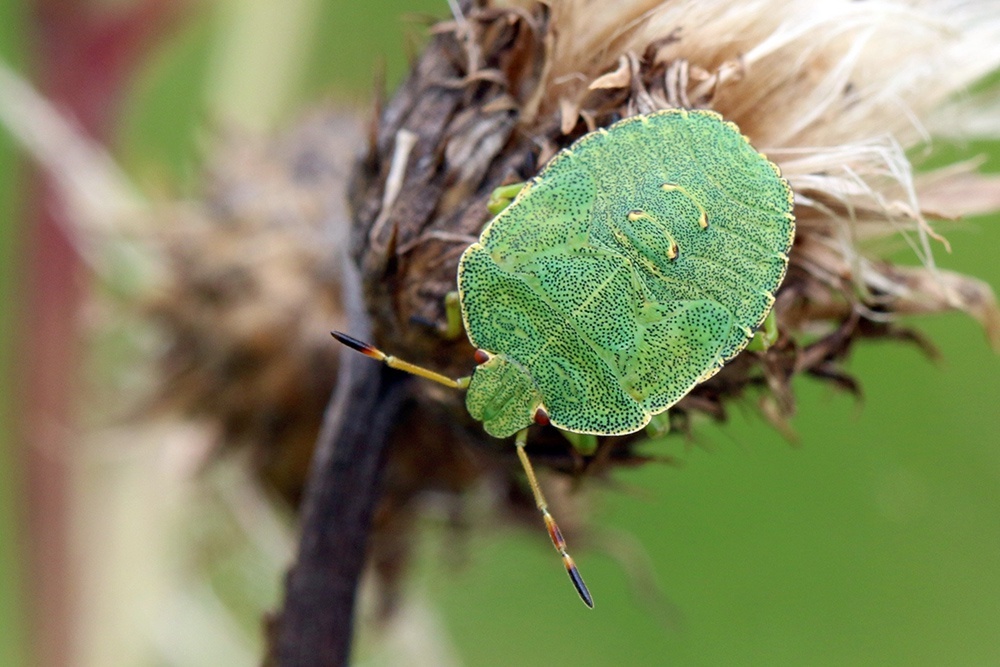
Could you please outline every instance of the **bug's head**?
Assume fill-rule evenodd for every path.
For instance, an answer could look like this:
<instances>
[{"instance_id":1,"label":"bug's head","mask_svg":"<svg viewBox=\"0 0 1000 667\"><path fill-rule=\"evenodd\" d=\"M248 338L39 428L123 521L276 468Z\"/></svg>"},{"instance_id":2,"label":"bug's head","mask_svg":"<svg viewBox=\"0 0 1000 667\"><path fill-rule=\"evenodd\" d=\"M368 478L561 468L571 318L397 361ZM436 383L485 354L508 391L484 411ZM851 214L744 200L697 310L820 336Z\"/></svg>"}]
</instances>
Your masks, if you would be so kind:
<instances>
[{"instance_id":1,"label":"bug's head","mask_svg":"<svg viewBox=\"0 0 1000 667\"><path fill-rule=\"evenodd\" d=\"M485 430L494 437L505 438L534 423L536 414L542 401L542 397L527 371L519 364L504 355L497 355L489 358L476 367L467 392L466 405L473 418L483 422Z\"/></svg>"}]
</instances>

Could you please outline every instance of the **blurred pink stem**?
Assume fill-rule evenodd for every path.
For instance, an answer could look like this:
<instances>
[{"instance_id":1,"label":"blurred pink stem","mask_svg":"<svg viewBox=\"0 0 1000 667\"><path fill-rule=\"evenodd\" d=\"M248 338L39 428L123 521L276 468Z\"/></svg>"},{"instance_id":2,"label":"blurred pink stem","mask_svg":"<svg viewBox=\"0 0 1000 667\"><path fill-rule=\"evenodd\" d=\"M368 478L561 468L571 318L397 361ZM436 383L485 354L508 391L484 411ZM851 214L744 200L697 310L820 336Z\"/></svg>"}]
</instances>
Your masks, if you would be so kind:
<instances>
[{"instance_id":1,"label":"blurred pink stem","mask_svg":"<svg viewBox=\"0 0 1000 667\"><path fill-rule=\"evenodd\" d=\"M29 594L33 607L30 611L30 631L35 663L48 667L61 667L72 663L74 587L68 525L70 503L68 437L73 431L73 399L79 348L76 317L86 288L81 264L65 231L70 224L56 181L43 173L35 173L24 208L30 227L27 236L25 319L20 342L22 364L18 369L24 405L21 428L26 446L21 459L26 476ZM36 0L32 15L35 77L42 92L88 136L107 144L115 128L125 83L179 7L168 0L147 0L128 7L98 8L99 3L82 0Z\"/></svg>"}]
</instances>

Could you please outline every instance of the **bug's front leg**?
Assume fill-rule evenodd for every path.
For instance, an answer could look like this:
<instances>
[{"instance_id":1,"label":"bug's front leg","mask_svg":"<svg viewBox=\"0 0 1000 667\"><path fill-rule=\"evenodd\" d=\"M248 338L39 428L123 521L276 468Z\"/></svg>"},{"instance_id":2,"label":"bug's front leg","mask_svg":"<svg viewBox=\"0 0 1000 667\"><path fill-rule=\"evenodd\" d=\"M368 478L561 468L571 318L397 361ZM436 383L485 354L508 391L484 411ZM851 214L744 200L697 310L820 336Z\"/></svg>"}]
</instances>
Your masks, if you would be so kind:
<instances>
[{"instance_id":1,"label":"bug's front leg","mask_svg":"<svg viewBox=\"0 0 1000 667\"><path fill-rule=\"evenodd\" d=\"M590 455L596 452L598 444L597 436L590 434L584 434L567 431L561 431L561 434L568 440L575 450L584 455Z\"/></svg>"},{"instance_id":2,"label":"bug's front leg","mask_svg":"<svg viewBox=\"0 0 1000 667\"><path fill-rule=\"evenodd\" d=\"M447 293L444 300L445 308L445 323L438 326L438 330L441 336L447 340L456 340L462 336L464 329L461 313L460 294L456 291L452 291Z\"/></svg>"}]
</instances>

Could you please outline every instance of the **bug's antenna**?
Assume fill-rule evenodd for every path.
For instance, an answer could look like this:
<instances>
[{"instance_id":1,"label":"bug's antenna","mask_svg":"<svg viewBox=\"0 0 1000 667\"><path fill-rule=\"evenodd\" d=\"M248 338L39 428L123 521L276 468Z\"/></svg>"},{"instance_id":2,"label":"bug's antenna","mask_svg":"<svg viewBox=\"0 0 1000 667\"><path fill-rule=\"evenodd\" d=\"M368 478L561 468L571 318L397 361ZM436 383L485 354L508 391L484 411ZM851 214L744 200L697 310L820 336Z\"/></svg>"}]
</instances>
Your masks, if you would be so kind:
<instances>
[{"instance_id":1,"label":"bug's antenna","mask_svg":"<svg viewBox=\"0 0 1000 667\"><path fill-rule=\"evenodd\" d=\"M529 459L525 451L528 429L523 429L517 433L515 442L518 456L526 474L538 508L541 513L554 546L561 556L568 575L584 603L590 608L594 607L593 599L571 556L568 554L565 540L558 526L550 513L546 502Z\"/></svg>"},{"instance_id":2,"label":"bug's antenna","mask_svg":"<svg viewBox=\"0 0 1000 667\"><path fill-rule=\"evenodd\" d=\"M469 378L461 378L456 380L427 369L386 354L373 346L358 340L348 335L338 331L331 331L332 336L339 342L367 356L383 363L392 368L396 369L431 380L452 388L463 389L468 388Z\"/></svg>"}]
</instances>

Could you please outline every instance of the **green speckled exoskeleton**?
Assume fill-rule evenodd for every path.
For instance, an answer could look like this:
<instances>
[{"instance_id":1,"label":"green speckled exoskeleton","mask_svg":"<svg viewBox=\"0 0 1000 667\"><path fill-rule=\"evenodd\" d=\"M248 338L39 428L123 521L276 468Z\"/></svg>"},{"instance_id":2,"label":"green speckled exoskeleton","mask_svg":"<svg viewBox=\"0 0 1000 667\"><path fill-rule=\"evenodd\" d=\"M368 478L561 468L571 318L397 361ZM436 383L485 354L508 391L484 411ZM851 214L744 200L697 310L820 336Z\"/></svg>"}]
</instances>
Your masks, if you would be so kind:
<instances>
[{"instance_id":1,"label":"green speckled exoskeleton","mask_svg":"<svg viewBox=\"0 0 1000 667\"><path fill-rule=\"evenodd\" d=\"M556 155L537 176L522 186L504 186L490 202L496 216L460 258L457 297L448 301L459 308L465 331L477 350L474 374L455 380L398 359L336 331L340 341L384 363L467 392L466 407L492 437L514 437L517 452L550 535L581 598L592 608L592 599L549 512L525 451L528 426L547 422L579 438L632 433L643 428L744 349L768 315L785 272L794 235L793 194L776 166L755 150L735 125L711 111L671 109L629 118L586 135Z\"/></svg>"}]
</instances>

